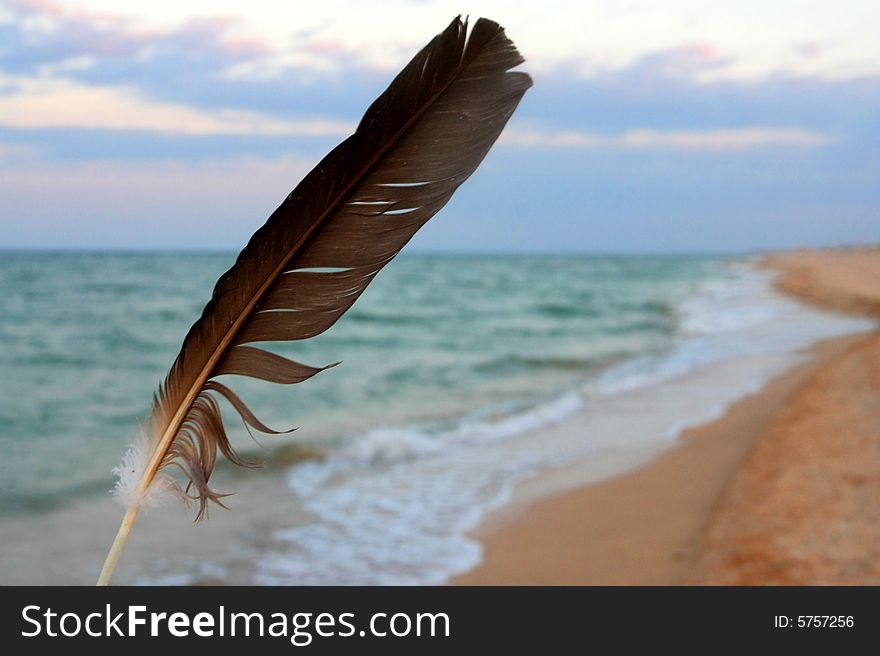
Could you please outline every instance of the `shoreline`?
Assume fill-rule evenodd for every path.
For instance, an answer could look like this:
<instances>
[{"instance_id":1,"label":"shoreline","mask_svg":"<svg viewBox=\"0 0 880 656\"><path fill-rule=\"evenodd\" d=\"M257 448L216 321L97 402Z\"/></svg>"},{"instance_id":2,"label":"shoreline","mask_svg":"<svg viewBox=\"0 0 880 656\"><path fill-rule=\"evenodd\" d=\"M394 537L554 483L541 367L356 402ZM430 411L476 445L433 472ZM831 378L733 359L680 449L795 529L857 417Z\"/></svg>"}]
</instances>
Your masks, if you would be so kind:
<instances>
[{"instance_id":1,"label":"shoreline","mask_svg":"<svg viewBox=\"0 0 880 656\"><path fill-rule=\"evenodd\" d=\"M769 583L854 582L853 577L819 576L799 559L803 576L773 576L774 568L785 568L788 557L776 538L786 532L780 528L779 513L792 512L809 513L802 504L793 510L789 499L777 500L777 514L763 524L762 553L755 554L756 532L751 521L766 498L773 498L772 477L765 472L784 470L784 452L769 453L766 444L777 432L792 432L778 422L827 371L880 342L880 331L820 341L809 349L810 359L773 379L759 391L732 404L719 419L684 431L674 446L640 466L606 480L590 483L588 478L561 491L551 483L521 483L508 504L485 519L470 535L484 546L483 560L477 567L448 581L452 585L540 584L651 585L719 583ZM879 250L855 252L806 252L777 254L765 258L761 265L778 270L777 289L818 308L880 317L879 292L863 282L862 270L873 272L880 262ZM862 572L877 571L880 556L850 567ZM867 539L862 535L845 543L852 552ZM836 557L825 549L814 558L826 562ZM789 543L800 546L810 538L789 535ZM862 534L870 533L869 522L854 521ZM799 407L795 412L813 414L814 407ZM566 476L565 472L551 472L543 476ZM843 510L853 513L856 500ZM801 494L796 486L787 495ZM861 477L854 486L865 487Z\"/></svg>"},{"instance_id":2,"label":"shoreline","mask_svg":"<svg viewBox=\"0 0 880 656\"><path fill-rule=\"evenodd\" d=\"M779 411L732 482L702 534L699 557L684 582L723 585L880 585L880 509L875 502L880 494L880 393L880 330L864 336L822 365Z\"/></svg>"},{"instance_id":3,"label":"shoreline","mask_svg":"<svg viewBox=\"0 0 880 656\"><path fill-rule=\"evenodd\" d=\"M756 501L773 498L764 486L767 464L779 461L772 453L749 466L781 408L792 407L816 377L845 360L872 357L880 364L880 350L866 354L858 328L877 325L868 321L838 323L770 292L765 274L702 292L681 319L693 332L662 357L634 360L606 380L597 376L578 398L575 391L527 413L532 423L523 428L517 414L487 417L484 428L515 431L509 436L470 443L466 458L433 453L424 458L393 451L389 460L332 470L312 459L295 480L306 486L292 487L290 462L279 453L266 472L254 473L218 467L216 487L238 492L228 500L234 511L213 513L211 521L191 527L188 515L176 506L141 518L116 580L117 584L210 585L361 580L358 568L383 548L393 564L391 583L408 574L414 583L491 584L661 583L769 580L766 534L781 535L772 522L761 523ZM0 519L4 540L0 566L5 584L92 584L123 512L106 495L72 500L63 510ZM454 499L441 515L407 513L422 522L413 534L388 530L389 540L375 545L365 533L321 537L322 542L355 549L332 559L313 558L309 538L341 518L375 518L373 499L395 502L390 518L423 491L432 500ZM847 473L849 508L870 502L865 493L877 495L868 472ZM847 542L846 535L863 535L870 525L846 525L831 536L856 553L866 538ZM848 559L847 571L867 572L878 557ZM401 435L393 434L367 447L399 446ZM41 568L29 568L36 544L42 547ZM352 490L366 490L364 507L353 504ZM451 467L461 475L453 486L443 487ZM486 544L485 558L473 571L454 577L480 560L481 544ZM483 481L484 489L462 490L462 482ZM399 554L411 554L409 572L400 565ZM803 496L830 505L816 489ZM492 478L495 463L503 464L505 478ZM744 557L751 564L747 578L740 576ZM334 570L315 570L314 563L329 563ZM852 336L816 341L849 330ZM359 527L343 521L338 527L347 532ZM804 512L777 504L777 512ZM401 476L389 482L387 473L397 469ZM420 487L406 488L406 479L419 481ZM764 531L764 538L750 531L753 525ZM744 485L744 472L757 471ZM298 448L286 455L306 455ZM727 354L714 360L705 354Z\"/></svg>"},{"instance_id":4,"label":"shoreline","mask_svg":"<svg viewBox=\"0 0 880 656\"><path fill-rule=\"evenodd\" d=\"M452 585L668 585L680 582L696 559L697 541L730 482L779 408L820 368L863 338L859 336L827 339L812 347L810 361L799 365L772 380L759 391L732 404L720 419L684 431L675 446L641 465L610 478L544 497L528 493L529 482L516 492L509 505L493 514L472 535L484 545L484 559L476 568L449 581Z\"/></svg>"}]
</instances>

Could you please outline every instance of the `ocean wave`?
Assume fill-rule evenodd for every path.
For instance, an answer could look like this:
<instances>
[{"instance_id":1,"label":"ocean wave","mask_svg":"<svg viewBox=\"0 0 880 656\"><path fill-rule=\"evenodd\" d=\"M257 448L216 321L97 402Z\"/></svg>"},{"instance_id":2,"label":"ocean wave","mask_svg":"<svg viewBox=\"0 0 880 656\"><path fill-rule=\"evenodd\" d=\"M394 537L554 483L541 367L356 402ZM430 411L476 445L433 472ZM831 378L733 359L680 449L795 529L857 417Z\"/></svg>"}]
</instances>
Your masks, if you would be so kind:
<instances>
[{"instance_id":1,"label":"ocean wave","mask_svg":"<svg viewBox=\"0 0 880 656\"><path fill-rule=\"evenodd\" d=\"M290 467L290 496L275 499L272 520L252 540L267 548L252 581L282 583L436 583L478 562L481 548L467 533L488 511L507 500L518 482L564 463L597 463L610 451L666 448L685 427L719 415L731 403L802 358L799 351L816 339L866 328L871 324L815 312L775 294L770 275L707 258L470 258L460 261L412 257L390 267L327 335L278 349L292 358L318 364L344 359L346 364L292 390L238 380L250 406L277 426L300 425L295 441L321 456ZM0 395L0 415L18 420L0 424L0 439L6 447L0 468L8 508L65 502L81 482L83 496L103 494L110 484L108 471L136 429L132 416L146 413L150 392L177 352L188 314L197 315L204 290L228 265L230 257L192 258L71 255L66 261L30 255L0 262L0 281L14 279L23 268L40 272L27 290L18 287L0 311L0 331L12 344L0 357L11 372ZM83 285L104 275L109 263L122 274L142 276L149 304L123 297L95 306L81 303ZM570 320L552 315L572 308L582 316ZM249 546L230 536L230 554ZM29 354L48 359L44 363L16 360ZM43 289L65 289L64 296L42 294ZM172 330L167 311L181 319ZM63 458L43 458L46 452L63 453ZM95 364L84 371L82 357Z\"/></svg>"},{"instance_id":2,"label":"ocean wave","mask_svg":"<svg viewBox=\"0 0 880 656\"><path fill-rule=\"evenodd\" d=\"M605 450L669 448L684 428L719 417L729 405L802 359L798 351L818 339L854 332L871 326L869 322L833 316L805 308L774 293L769 275L750 270L733 272L725 280L706 284L675 308L679 329L664 352L630 358L589 376L579 388L538 404L491 405L460 417L442 429L428 425L383 426L353 436L321 461L305 462L289 469L288 486L313 520L274 532L275 544L254 575L256 582L295 582L301 584L436 584L479 563L481 549L468 532L489 512L507 500L518 482L561 464L600 458ZM562 364L578 367L591 363L590 359L561 359ZM553 356L533 364L561 364Z\"/></svg>"},{"instance_id":3,"label":"ocean wave","mask_svg":"<svg viewBox=\"0 0 880 656\"><path fill-rule=\"evenodd\" d=\"M632 355L632 353L618 352L600 356L589 357L541 355L525 355L521 354L503 355L478 363L473 367L479 372L491 374L497 374L539 370L557 370L569 372L579 372L586 375L590 372Z\"/></svg>"}]
</instances>

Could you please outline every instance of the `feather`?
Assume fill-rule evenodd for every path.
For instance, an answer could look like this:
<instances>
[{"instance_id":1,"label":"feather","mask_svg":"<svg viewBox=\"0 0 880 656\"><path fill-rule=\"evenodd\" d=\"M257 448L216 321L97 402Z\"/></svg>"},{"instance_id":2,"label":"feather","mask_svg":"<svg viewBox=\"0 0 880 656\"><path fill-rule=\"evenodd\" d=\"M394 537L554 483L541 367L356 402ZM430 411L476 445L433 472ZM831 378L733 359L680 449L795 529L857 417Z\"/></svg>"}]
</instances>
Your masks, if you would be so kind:
<instances>
[{"instance_id":1,"label":"feather","mask_svg":"<svg viewBox=\"0 0 880 656\"><path fill-rule=\"evenodd\" d=\"M293 190L242 250L233 266L218 279L211 298L183 341L181 350L155 397L145 438L125 456L117 489L127 497L129 507L98 584L107 582L139 508L153 498L155 486L198 502L197 519L204 517L210 502L222 505L222 495L208 485L219 452L238 465L253 466L236 455L226 435L218 401L222 397L238 412L248 429L272 433L229 387L214 380L220 375L235 374L283 384L299 383L327 369L299 363L255 346L262 342L310 339L331 327L425 222L438 212L483 160L532 82L526 73L509 71L524 61L499 24L480 18L467 36L467 25L458 17L413 58L369 108L354 133L331 151ZM167 473L174 468L183 473L183 484Z\"/></svg>"}]
</instances>

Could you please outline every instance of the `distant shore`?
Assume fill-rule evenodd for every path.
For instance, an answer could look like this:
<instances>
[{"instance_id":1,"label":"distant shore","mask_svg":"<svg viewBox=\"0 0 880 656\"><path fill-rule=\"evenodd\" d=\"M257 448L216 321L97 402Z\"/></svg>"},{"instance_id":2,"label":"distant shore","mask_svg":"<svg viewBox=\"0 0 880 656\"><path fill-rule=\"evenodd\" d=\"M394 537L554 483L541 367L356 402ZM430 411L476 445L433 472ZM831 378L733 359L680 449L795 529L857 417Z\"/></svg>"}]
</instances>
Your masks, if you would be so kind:
<instances>
[{"instance_id":1,"label":"distant shore","mask_svg":"<svg viewBox=\"0 0 880 656\"><path fill-rule=\"evenodd\" d=\"M869 334L820 342L811 349L811 358L729 408L722 418L684 433L677 446L635 471L552 495L536 495L523 485L509 506L496 513L474 533L484 546L484 560L476 569L451 581L455 584L879 584L880 575L880 449L880 330ZM880 317L880 248L786 252L765 257L763 265L778 271L777 286L781 291L826 310Z\"/></svg>"}]
</instances>

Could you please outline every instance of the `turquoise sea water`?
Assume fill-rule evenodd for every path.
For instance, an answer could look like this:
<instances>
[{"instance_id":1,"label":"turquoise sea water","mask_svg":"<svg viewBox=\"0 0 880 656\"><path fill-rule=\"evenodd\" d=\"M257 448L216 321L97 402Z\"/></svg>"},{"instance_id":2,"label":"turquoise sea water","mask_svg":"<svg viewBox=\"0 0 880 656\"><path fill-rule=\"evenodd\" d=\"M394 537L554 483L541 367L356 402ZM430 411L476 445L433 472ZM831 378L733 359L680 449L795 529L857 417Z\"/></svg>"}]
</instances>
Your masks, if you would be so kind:
<instances>
[{"instance_id":1,"label":"turquoise sea water","mask_svg":"<svg viewBox=\"0 0 880 656\"><path fill-rule=\"evenodd\" d=\"M332 447L335 437L358 427L432 421L436 427L483 408L512 410L538 403L617 362L667 349L680 324L679 303L708 281L729 275L727 260L705 257L495 256L403 255L384 270L351 311L327 333L309 342L278 346L276 350L316 366L343 359L343 364L303 384L285 388L242 379L235 383L265 422L280 428L301 427L296 438ZM234 261L234 254L142 254L0 253L0 450L0 514L56 508L74 498L105 493L112 484L110 471L148 413L151 395L176 355L182 337L207 300L215 279ZM232 412L227 423L243 436Z\"/></svg>"},{"instance_id":2,"label":"turquoise sea water","mask_svg":"<svg viewBox=\"0 0 880 656\"><path fill-rule=\"evenodd\" d=\"M276 584L437 584L480 563L482 551L472 532L489 513L508 502L520 484L547 491L614 476L674 446L683 429L721 416L725 408L807 357L805 348L820 339L870 329L871 321L821 313L775 293L771 275L745 258L679 257L403 255L390 264L349 312L329 332L303 343L271 345L276 350L308 364L343 363L297 386L279 386L246 379L229 380L262 419L278 428L301 427L290 437L264 437L265 453L252 443L232 412L226 414L234 442L276 466L236 477L231 466L218 471L220 489L238 493L228 501L233 509L193 528L180 510L144 516L126 552L121 582ZM0 582L92 583L121 512L110 504L111 472L145 419L152 397L220 274L234 261L234 254L138 254L0 253ZM319 456L289 461L271 445L300 446Z\"/></svg>"}]
</instances>

